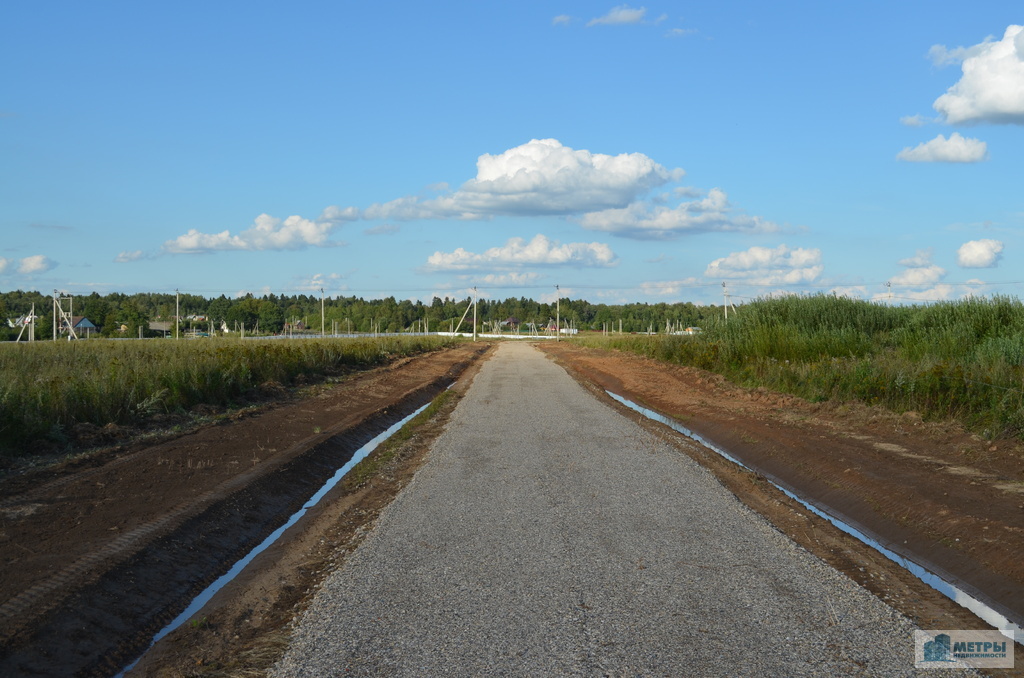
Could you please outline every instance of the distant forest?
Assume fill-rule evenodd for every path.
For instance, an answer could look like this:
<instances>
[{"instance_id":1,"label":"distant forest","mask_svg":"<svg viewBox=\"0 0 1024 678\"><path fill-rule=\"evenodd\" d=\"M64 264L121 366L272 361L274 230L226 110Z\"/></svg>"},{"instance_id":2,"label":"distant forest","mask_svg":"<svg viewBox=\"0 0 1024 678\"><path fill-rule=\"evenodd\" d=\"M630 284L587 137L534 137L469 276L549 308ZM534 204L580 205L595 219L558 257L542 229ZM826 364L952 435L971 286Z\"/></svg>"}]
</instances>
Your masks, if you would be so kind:
<instances>
[{"instance_id":1,"label":"distant forest","mask_svg":"<svg viewBox=\"0 0 1024 678\"><path fill-rule=\"evenodd\" d=\"M244 326L246 333L277 334L287 331L321 332L321 297L316 294L247 296L231 299L223 295L212 299L183 292L178 299L180 331L219 331L223 326L235 333ZM434 297L430 303L390 298L368 300L343 296L325 298L323 306L326 332L394 332L423 331L425 324L431 332L448 330L458 323L469 303L467 298ZM176 303L175 294L151 293L102 295L94 292L64 301L62 307L76 317L85 317L96 327L91 336L120 337L165 336L168 321L173 331ZM707 318L720 316L723 308L682 303L606 305L564 298L559 301L563 326L573 326L583 331L620 330L627 332L665 331L666 327L700 326ZM18 338L17 319L26 316L35 305L37 339L53 338L54 297L20 290L0 293L0 342ZM499 300L479 299L477 313L479 332L494 329L512 318L524 327L531 322L542 328L556 317L556 304L539 302L525 298ZM462 331L472 331L472 310L462 324Z\"/></svg>"}]
</instances>

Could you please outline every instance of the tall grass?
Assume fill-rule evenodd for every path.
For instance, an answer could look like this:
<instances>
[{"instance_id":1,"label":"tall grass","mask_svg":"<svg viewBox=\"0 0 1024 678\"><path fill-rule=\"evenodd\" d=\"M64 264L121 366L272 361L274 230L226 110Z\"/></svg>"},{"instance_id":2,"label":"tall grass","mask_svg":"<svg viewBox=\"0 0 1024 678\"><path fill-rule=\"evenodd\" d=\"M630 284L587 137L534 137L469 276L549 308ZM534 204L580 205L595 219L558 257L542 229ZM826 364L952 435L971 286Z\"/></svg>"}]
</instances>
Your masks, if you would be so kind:
<instances>
[{"instance_id":1,"label":"tall grass","mask_svg":"<svg viewBox=\"0 0 1024 678\"><path fill-rule=\"evenodd\" d=\"M744 306L726 321L710 321L701 335L660 337L614 336L606 340L591 339L586 341L714 371L744 385L772 388L813 400L859 401L902 411L914 410L929 418L955 418L984 436L1024 436L1024 305L1014 298L972 299L921 306L892 307L876 303L819 295L763 299Z\"/></svg>"},{"instance_id":2,"label":"tall grass","mask_svg":"<svg viewBox=\"0 0 1024 678\"><path fill-rule=\"evenodd\" d=\"M388 337L372 339L316 339L261 341L218 339L191 341L116 341L42 342L0 345L0 455L13 456L33 453L40 441L61 442L77 423L98 425L134 423L150 414L180 412L199 404L228 405L267 381L290 386L299 376L332 375L351 368L364 368L385 363L395 357L414 354L450 344L453 340L434 337Z\"/></svg>"}]
</instances>

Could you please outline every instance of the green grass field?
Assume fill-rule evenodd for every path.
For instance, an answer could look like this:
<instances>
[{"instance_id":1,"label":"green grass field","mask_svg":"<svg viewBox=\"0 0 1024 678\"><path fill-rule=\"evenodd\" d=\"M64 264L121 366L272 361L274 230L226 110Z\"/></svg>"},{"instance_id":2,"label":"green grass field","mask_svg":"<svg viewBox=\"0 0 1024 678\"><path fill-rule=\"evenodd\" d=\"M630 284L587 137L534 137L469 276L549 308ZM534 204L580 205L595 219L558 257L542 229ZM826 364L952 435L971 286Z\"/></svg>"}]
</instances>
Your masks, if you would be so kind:
<instances>
[{"instance_id":1,"label":"green grass field","mask_svg":"<svg viewBox=\"0 0 1024 678\"><path fill-rule=\"evenodd\" d=\"M289 386L301 375L313 381L354 368L365 368L383 364L397 357L419 353L451 344L451 339L419 336L406 338L269 340L247 341L235 339L114 341L107 340L13 343L0 344L0 456L30 456L41 442L61 444L77 423L130 425L153 413L179 413L199 404L227 406L267 381Z\"/></svg>"},{"instance_id":2,"label":"green grass field","mask_svg":"<svg viewBox=\"0 0 1024 678\"><path fill-rule=\"evenodd\" d=\"M900 412L913 410L931 419L954 418L985 437L1024 436L1024 305L1015 298L972 299L921 306L892 307L876 303L819 295L759 300L743 306L726 321L712 321L697 336L659 336L613 335L580 340L590 345L629 351L661 360L714 371L742 385L764 387L789 393L811 400L859 401Z\"/></svg>"}]
</instances>

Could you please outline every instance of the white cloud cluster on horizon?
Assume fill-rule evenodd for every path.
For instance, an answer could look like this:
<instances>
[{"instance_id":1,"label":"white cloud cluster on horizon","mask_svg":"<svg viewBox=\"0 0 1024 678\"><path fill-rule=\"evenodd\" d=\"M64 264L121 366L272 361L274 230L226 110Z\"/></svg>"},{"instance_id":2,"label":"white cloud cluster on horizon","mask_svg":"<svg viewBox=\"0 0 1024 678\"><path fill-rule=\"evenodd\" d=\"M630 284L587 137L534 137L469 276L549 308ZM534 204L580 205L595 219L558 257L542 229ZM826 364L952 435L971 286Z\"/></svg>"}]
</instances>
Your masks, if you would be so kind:
<instances>
[{"instance_id":1,"label":"white cloud cluster on horizon","mask_svg":"<svg viewBox=\"0 0 1024 678\"><path fill-rule=\"evenodd\" d=\"M563 244L550 240L541 233L528 242L521 238L510 238L503 246L491 248L478 255L459 247L453 252L436 252L428 258L427 269L437 271L468 270L486 268L506 268L528 265L598 267L608 267L615 264L617 257L608 245L601 243L571 243Z\"/></svg>"},{"instance_id":2,"label":"white cloud cluster on horizon","mask_svg":"<svg viewBox=\"0 0 1024 678\"><path fill-rule=\"evenodd\" d=\"M904 300L921 301L932 301L949 299L955 291L953 285L941 282L945 278L947 271L932 262L933 252L931 248L917 250L914 256L902 259L897 263L905 269L891 277L889 282L895 289L873 295L872 299L880 301L888 299L890 294Z\"/></svg>"},{"instance_id":3,"label":"white cloud cluster on horizon","mask_svg":"<svg viewBox=\"0 0 1024 678\"><path fill-rule=\"evenodd\" d=\"M19 259L9 259L0 257L0 274L16 273L26 275L33 275L47 272L56 267L57 263L42 255L33 255Z\"/></svg>"},{"instance_id":4,"label":"white cloud cluster on horizon","mask_svg":"<svg viewBox=\"0 0 1024 678\"><path fill-rule=\"evenodd\" d=\"M435 184L431 190L441 194L432 196L410 195L364 208L328 206L316 221L293 215L283 220L262 213L250 228L239 232L204 233L194 229L162 244L161 254L178 254L225 251L291 250L344 244L330 239L331 233L343 223L361 220L387 222L364 230L368 236L395 232L394 222L421 220L486 220L501 216L524 217L554 216L571 218L584 228L636 239L669 239L692 233L717 232L764 233L781 231L781 226L760 217L748 215L730 205L727 194L717 187L705 192L692 187L678 186L652 197L651 190L681 179L686 173L680 168L669 169L642 153L603 154L567 147L555 139L535 139L497 154L479 155L476 175L452 191L447 184ZM140 251L126 251L117 256L119 262L133 261L147 256ZM587 265L606 265L601 253L593 253ZM671 199L681 200L675 207L664 204Z\"/></svg>"},{"instance_id":5,"label":"white cloud cluster on horizon","mask_svg":"<svg viewBox=\"0 0 1024 678\"><path fill-rule=\"evenodd\" d=\"M162 252L175 254L235 250L251 251L270 250L292 250L312 246L332 246L340 244L327 239L341 221L348 220L347 212L330 206L316 222L296 215L283 220L264 214L258 216L251 227L234 235L228 230L210 234L191 229L185 234L163 243Z\"/></svg>"},{"instance_id":6,"label":"white cloud cluster on horizon","mask_svg":"<svg viewBox=\"0 0 1024 678\"><path fill-rule=\"evenodd\" d=\"M635 202L623 208L615 208L584 214L578 220L581 226L586 229L613 233L620 236L641 239L670 239L686 233L720 232L768 233L781 231L781 227L760 217L747 215L736 211L729 203L727 194L719 188L713 188L701 199L682 202L673 208L660 205L651 206L645 203Z\"/></svg>"},{"instance_id":7,"label":"white cloud cluster on horizon","mask_svg":"<svg viewBox=\"0 0 1024 678\"><path fill-rule=\"evenodd\" d=\"M706 269L704 275L709 278L732 280L742 280L748 284L769 285L806 283L815 281L823 271L820 249L791 248L784 244L774 248L755 246L740 252L735 252L711 262Z\"/></svg>"},{"instance_id":8,"label":"white cloud cluster on horizon","mask_svg":"<svg viewBox=\"0 0 1024 678\"><path fill-rule=\"evenodd\" d=\"M989 37L980 44L967 48L960 47L950 50L940 45L933 46L929 54L938 65L961 62L962 78L934 101L933 107L949 124L969 124L981 122L1009 124L1024 124L1024 25L1009 25L1000 41Z\"/></svg>"},{"instance_id":9,"label":"white cloud cluster on horizon","mask_svg":"<svg viewBox=\"0 0 1024 678\"><path fill-rule=\"evenodd\" d=\"M897 154L897 159L909 162L937 162L960 163L972 163L984 161L988 156L986 143L977 139L964 137L954 131L948 139L941 134L929 141L920 144L914 148L906 147Z\"/></svg>"},{"instance_id":10,"label":"white cloud cluster on horizon","mask_svg":"<svg viewBox=\"0 0 1024 678\"><path fill-rule=\"evenodd\" d=\"M993 239L980 239L964 243L957 251L957 264L964 268L993 268L997 265L1004 247L1003 242Z\"/></svg>"},{"instance_id":11,"label":"white cloud cluster on horizon","mask_svg":"<svg viewBox=\"0 0 1024 678\"><path fill-rule=\"evenodd\" d=\"M369 207L362 212L363 219L482 219L501 215L524 216L563 215L624 206L651 189L682 177L682 169L669 170L642 153L621 154L614 156L569 148L554 139L535 139L497 155L483 154L477 159L477 174L455 191L432 199L409 196Z\"/></svg>"},{"instance_id":12,"label":"white cloud cluster on horizon","mask_svg":"<svg viewBox=\"0 0 1024 678\"><path fill-rule=\"evenodd\" d=\"M590 27L598 25L621 25L636 24L642 22L646 14L647 10L645 7L633 8L625 4L613 8L609 12L602 16L591 19L586 25Z\"/></svg>"}]
</instances>

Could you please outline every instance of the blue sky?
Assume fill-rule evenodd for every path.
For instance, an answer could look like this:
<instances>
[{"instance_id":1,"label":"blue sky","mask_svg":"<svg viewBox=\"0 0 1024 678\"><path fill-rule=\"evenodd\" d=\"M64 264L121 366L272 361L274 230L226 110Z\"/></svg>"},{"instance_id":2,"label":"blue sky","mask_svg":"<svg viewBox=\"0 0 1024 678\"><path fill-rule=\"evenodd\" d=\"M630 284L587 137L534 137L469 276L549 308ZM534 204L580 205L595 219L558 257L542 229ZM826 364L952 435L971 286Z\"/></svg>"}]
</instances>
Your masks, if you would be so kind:
<instances>
[{"instance_id":1,"label":"blue sky","mask_svg":"<svg viewBox=\"0 0 1024 678\"><path fill-rule=\"evenodd\" d=\"M694 2L676 3L492 2L92 3L41 1L8 5L0 30L0 288L88 293L184 290L205 296L299 292L398 298L464 297L472 286L490 298L571 296L596 302L721 302L723 287L740 300L778 292L825 292L906 300L956 299L968 294L1021 295L1024 280L1024 15L1018 2Z\"/></svg>"}]
</instances>

